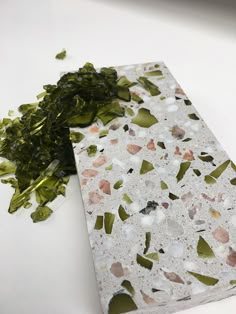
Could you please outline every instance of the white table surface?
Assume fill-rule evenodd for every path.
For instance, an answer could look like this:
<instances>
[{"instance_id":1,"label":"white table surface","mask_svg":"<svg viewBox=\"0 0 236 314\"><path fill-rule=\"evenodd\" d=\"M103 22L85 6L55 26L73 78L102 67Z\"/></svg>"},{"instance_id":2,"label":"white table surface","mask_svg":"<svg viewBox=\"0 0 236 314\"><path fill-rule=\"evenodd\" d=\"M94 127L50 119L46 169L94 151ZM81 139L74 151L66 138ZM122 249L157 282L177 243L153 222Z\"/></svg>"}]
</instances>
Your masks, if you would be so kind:
<instances>
[{"instance_id":1,"label":"white table surface","mask_svg":"<svg viewBox=\"0 0 236 314\"><path fill-rule=\"evenodd\" d=\"M164 60L198 110L232 158L236 161L235 125L236 109L235 82L236 60L236 6L228 0L189 1L179 0L154 1L148 0L39 0L0 0L0 117L6 116L9 109L14 109L21 104L35 101L35 96L42 91L42 85L56 82L61 71L75 70L87 61L93 62L96 67L103 66L146 62ZM70 183L68 196L64 201L60 201L52 217L44 223L32 224L30 217L30 210L21 210L14 215L8 215L7 210L12 191L10 187L0 184L1 201L0 206L0 314L101 314L92 260L77 178L73 177ZM236 297L185 311L186 314L204 314L235 313ZM63 48L68 50L68 57L63 61L57 61L53 56Z\"/></svg>"}]
</instances>

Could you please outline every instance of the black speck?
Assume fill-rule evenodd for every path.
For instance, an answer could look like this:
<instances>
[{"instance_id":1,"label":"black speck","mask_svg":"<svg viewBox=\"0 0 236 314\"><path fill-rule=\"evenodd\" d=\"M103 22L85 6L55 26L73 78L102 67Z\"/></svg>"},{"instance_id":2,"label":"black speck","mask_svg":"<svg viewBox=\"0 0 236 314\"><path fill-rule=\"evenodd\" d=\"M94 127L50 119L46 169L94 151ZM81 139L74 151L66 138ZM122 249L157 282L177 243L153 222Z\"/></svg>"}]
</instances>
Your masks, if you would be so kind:
<instances>
[{"instance_id":1,"label":"black speck","mask_svg":"<svg viewBox=\"0 0 236 314\"><path fill-rule=\"evenodd\" d=\"M127 173L127 174L132 173L134 169L132 168L130 168Z\"/></svg>"},{"instance_id":2,"label":"black speck","mask_svg":"<svg viewBox=\"0 0 236 314\"><path fill-rule=\"evenodd\" d=\"M163 290L152 288L152 291L153 293L162 291Z\"/></svg>"},{"instance_id":3,"label":"black speck","mask_svg":"<svg viewBox=\"0 0 236 314\"><path fill-rule=\"evenodd\" d=\"M129 129L129 126L126 124L126 126L125 124L123 128L124 130L126 133Z\"/></svg>"}]
</instances>

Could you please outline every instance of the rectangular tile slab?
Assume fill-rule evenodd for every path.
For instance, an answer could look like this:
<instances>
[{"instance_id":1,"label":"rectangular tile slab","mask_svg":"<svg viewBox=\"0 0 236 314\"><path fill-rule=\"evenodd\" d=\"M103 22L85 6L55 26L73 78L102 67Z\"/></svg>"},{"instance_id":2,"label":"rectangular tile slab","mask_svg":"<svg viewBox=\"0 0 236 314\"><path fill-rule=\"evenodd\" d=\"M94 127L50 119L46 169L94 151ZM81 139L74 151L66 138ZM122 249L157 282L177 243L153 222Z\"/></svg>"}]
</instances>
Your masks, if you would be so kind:
<instances>
[{"instance_id":1,"label":"rectangular tile slab","mask_svg":"<svg viewBox=\"0 0 236 314\"><path fill-rule=\"evenodd\" d=\"M130 312L139 313L170 313L204 303L221 299L236 294L236 223L235 202L236 168L163 62L156 62L144 64L117 67L118 76L124 75L132 82L140 82L131 88L134 100L128 103L120 102L125 109L125 116L112 121L104 126L99 122L81 130L85 137L80 143L74 145L74 151L79 178L96 273L101 302L104 313L113 314ZM92 145L97 145L97 151L90 157L87 150Z\"/></svg>"}]
</instances>

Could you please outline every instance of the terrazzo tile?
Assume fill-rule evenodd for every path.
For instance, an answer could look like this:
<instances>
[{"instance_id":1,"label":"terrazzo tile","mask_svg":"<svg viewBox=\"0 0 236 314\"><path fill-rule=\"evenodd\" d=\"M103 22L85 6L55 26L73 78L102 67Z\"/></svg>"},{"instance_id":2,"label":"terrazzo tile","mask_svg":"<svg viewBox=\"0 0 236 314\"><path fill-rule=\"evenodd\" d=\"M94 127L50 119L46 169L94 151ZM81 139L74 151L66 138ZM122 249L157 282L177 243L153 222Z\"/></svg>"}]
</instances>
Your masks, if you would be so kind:
<instances>
[{"instance_id":1,"label":"terrazzo tile","mask_svg":"<svg viewBox=\"0 0 236 314\"><path fill-rule=\"evenodd\" d=\"M128 103L121 103L125 109L126 115L105 125L99 122L80 131L85 137L78 143L74 144L74 151L86 216L90 243L92 251L103 312L108 314L127 313L171 313L190 307L224 298L236 294L236 222L235 203L236 167L206 125L164 63L157 62L144 64L117 67L118 74L125 76L129 81L139 83L131 87L132 101Z\"/></svg>"}]
</instances>

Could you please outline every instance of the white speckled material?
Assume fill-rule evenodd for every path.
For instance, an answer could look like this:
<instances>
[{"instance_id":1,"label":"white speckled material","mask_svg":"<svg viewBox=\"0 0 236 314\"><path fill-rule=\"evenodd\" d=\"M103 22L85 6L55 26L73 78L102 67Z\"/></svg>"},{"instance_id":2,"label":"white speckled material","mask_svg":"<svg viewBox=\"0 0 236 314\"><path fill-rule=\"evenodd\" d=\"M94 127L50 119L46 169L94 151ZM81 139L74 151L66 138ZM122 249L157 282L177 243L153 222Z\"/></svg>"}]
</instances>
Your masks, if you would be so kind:
<instances>
[{"instance_id":1,"label":"white speckled material","mask_svg":"<svg viewBox=\"0 0 236 314\"><path fill-rule=\"evenodd\" d=\"M170 313L200 304L218 300L235 294L236 278L236 241L235 186L236 168L199 115L163 62L117 67L118 75L124 75L131 81L135 83L140 76L145 77L160 89L160 95L152 96L140 83L130 88L132 92L142 98L144 102L139 104L134 101L121 103L126 109L126 115L110 122L105 127L99 122L82 130L85 137L80 143L73 145L87 221L89 237L92 250L103 311L110 314L123 313L133 310L137 313ZM88 156L87 148L91 145L97 145L97 153L93 156ZM101 130L108 130L108 135L99 137Z\"/></svg>"}]
</instances>

